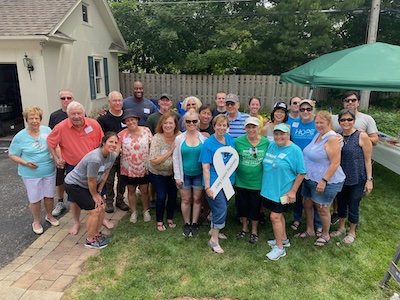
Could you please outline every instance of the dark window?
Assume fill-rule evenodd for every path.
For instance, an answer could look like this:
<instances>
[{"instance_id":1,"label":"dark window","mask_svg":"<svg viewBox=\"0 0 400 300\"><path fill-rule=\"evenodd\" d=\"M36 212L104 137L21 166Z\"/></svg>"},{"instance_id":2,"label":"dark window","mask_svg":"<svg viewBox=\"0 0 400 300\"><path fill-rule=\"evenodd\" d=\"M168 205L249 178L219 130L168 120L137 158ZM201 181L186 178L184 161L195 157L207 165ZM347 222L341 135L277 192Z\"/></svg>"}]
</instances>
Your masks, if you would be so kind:
<instances>
[{"instance_id":1,"label":"dark window","mask_svg":"<svg viewBox=\"0 0 400 300\"><path fill-rule=\"evenodd\" d=\"M87 23L89 22L88 19L88 7L86 5L82 4L82 13L83 21Z\"/></svg>"}]
</instances>

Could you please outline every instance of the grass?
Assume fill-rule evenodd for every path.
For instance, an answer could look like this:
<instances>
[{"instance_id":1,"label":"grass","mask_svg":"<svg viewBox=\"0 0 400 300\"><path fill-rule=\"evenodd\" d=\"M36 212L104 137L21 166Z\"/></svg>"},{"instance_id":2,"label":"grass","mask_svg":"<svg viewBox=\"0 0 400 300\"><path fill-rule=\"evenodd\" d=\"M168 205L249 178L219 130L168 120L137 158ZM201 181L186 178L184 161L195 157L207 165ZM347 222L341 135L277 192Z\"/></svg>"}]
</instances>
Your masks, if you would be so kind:
<instances>
[{"instance_id":1,"label":"grass","mask_svg":"<svg viewBox=\"0 0 400 300\"><path fill-rule=\"evenodd\" d=\"M234 203L230 204L227 226L223 232L228 235L228 240L220 242L226 253L222 255L213 254L207 246L208 228L201 227L199 236L194 238L185 238L182 234L182 219L179 210L175 214L178 227L161 233L156 231L154 217L151 223L144 223L140 217L137 224L129 224L129 215L125 216L115 229L109 247L102 250L99 255L89 259L83 272L65 294L66 299L245 299L388 299L400 286L391 278L387 288L381 289L379 285L398 246L400 227L398 220L400 213L398 190L400 183L400 176L375 163L374 168L374 192L362 200L360 226L355 243L350 246L346 245L338 238L334 238L324 247L313 246L314 239L293 239L294 232L289 225L292 220L292 214L286 214L287 230L292 246L287 249L287 256L277 261L264 261L265 254L270 250L264 240L274 238L270 222L260 228L260 240L255 246L248 243L249 235L242 240L235 239L236 233L240 231L240 225L233 221L234 211ZM304 229L304 221L299 230Z\"/></svg>"}]
</instances>

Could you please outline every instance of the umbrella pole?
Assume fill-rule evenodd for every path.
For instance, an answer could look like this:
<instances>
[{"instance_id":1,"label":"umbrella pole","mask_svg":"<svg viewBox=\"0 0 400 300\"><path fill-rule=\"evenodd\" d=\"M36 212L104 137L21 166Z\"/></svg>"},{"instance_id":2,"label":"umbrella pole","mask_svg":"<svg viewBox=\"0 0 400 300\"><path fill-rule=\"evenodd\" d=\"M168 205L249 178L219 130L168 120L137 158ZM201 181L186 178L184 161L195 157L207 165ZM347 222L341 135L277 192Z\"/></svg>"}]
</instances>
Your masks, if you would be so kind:
<instances>
[{"instance_id":1,"label":"umbrella pole","mask_svg":"<svg viewBox=\"0 0 400 300\"><path fill-rule=\"evenodd\" d=\"M309 93L309 95L308 99L310 99L311 101L313 93L313 88L311 87Z\"/></svg>"}]
</instances>

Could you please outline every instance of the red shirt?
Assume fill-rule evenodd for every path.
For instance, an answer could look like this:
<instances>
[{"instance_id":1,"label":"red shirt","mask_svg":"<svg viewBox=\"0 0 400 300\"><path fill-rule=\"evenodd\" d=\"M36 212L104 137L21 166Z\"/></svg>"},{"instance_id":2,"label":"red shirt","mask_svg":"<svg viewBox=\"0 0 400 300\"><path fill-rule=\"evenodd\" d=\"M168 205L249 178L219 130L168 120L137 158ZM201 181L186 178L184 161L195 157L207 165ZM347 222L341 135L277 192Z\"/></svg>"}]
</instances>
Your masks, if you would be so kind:
<instances>
[{"instance_id":1,"label":"red shirt","mask_svg":"<svg viewBox=\"0 0 400 300\"><path fill-rule=\"evenodd\" d=\"M55 148L59 145L61 150L62 157L69 165L76 166L83 157L89 152L99 147L104 134L101 127L97 121L93 119L85 117L84 126L80 129L76 128L68 118L56 125L47 138L48 147Z\"/></svg>"}]
</instances>

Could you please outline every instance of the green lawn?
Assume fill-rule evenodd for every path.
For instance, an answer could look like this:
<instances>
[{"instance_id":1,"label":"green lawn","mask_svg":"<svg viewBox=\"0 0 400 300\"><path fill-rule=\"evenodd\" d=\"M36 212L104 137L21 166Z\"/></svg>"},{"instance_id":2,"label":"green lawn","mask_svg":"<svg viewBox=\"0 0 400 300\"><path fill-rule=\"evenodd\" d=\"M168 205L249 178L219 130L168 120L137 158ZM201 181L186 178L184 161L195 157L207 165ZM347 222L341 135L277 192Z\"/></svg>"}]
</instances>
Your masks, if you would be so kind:
<instances>
[{"instance_id":1,"label":"green lawn","mask_svg":"<svg viewBox=\"0 0 400 300\"><path fill-rule=\"evenodd\" d=\"M265 241L273 237L270 221L259 230L260 240L256 245L248 244L248 237L238 241L235 236L241 227L233 220L234 210L234 202L230 206L227 226L224 231L229 239L220 243L226 254L220 255L212 253L207 246L208 228L201 226L200 235L194 238L185 238L182 234L182 221L180 211L176 211L177 228L161 232L155 231L154 210L152 222L145 224L140 216L138 224L130 224L128 215L119 223L114 232L109 246L101 251L100 255L90 258L83 273L78 279L66 292L65 299L169 299L186 297L196 299L377 299L389 299L395 290L400 291L399 286L391 279L386 289L380 289L379 284L399 244L400 187L400 176L375 163L374 168L374 191L362 201L360 226L355 243L350 246L346 245L337 238L332 238L329 244L324 247L313 246L314 239L295 239L293 229L287 230L292 246L287 249L287 256L277 261L265 261L264 256L270 250ZM292 214L287 214L286 219L288 225L292 220Z\"/></svg>"}]
</instances>

